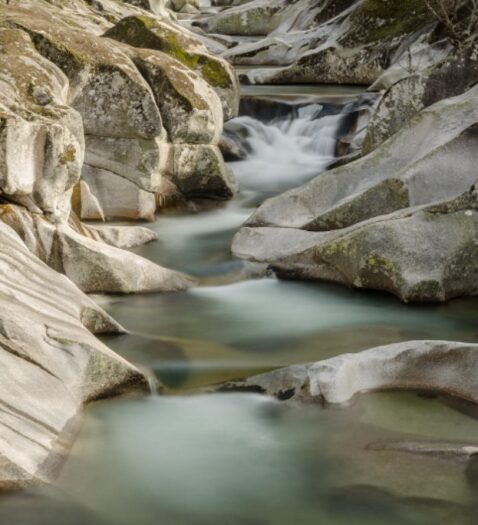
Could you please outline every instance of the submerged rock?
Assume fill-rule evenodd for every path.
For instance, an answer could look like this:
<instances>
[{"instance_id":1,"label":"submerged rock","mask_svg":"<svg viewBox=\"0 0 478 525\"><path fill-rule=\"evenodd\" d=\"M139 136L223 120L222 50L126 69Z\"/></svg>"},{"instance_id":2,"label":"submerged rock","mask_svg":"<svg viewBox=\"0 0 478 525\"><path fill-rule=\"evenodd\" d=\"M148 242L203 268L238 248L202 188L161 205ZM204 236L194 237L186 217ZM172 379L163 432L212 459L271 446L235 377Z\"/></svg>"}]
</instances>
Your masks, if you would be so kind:
<instances>
[{"instance_id":1,"label":"submerged rock","mask_svg":"<svg viewBox=\"0 0 478 525\"><path fill-rule=\"evenodd\" d=\"M439 392L478 403L478 378L476 374L478 355L478 345L443 341L409 341L375 348L354 354L345 354L326 360L304 365L296 365L263 374L240 381L227 383L219 388L226 390L254 389L281 399L319 399L329 403L344 403L350 400L358 393L377 390L387 390L406 389Z\"/></svg>"}]
</instances>

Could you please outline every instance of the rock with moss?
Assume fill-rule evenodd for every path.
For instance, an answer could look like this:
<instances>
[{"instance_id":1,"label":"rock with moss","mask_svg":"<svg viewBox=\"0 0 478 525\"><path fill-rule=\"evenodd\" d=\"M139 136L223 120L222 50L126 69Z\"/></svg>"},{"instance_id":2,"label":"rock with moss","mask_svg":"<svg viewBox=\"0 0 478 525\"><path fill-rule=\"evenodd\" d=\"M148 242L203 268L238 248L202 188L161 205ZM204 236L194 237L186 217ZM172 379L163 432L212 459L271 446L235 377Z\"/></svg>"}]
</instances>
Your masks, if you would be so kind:
<instances>
[{"instance_id":1,"label":"rock with moss","mask_svg":"<svg viewBox=\"0 0 478 525\"><path fill-rule=\"evenodd\" d=\"M233 243L233 252L241 258L269 264L280 277L296 279L332 281L353 287L385 291L394 294L404 302L417 301L445 301L454 297L478 295L478 268L474 261L478 255L478 192L474 187L457 198L441 203L402 210L370 219L340 230L313 232L290 228L244 228L236 236Z\"/></svg>"},{"instance_id":2,"label":"rock with moss","mask_svg":"<svg viewBox=\"0 0 478 525\"><path fill-rule=\"evenodd\" d=\"M259 64L285 66L277 70L254 70L244 77L251 83L341 83L371 85L392 65L408 55L407 50L419 41L435 39L432 31L435 23L424 2L417 0L398 2L391 0L337 1L299 0L293 3L287 2L270 20L276 20L273 28L264 39L253 42L240 43L224 53L227 58L238 64ZM252 15L265 3L260 0L256 0L241 7L228 10L205 21L208 26L214 25L214 20L224 20L235 11L245 11L242 18L246 19L246 11Z\"/></svg>"},{"instance_id":3,"label":"rock with moss","mask_svg":"<svg viewBox=\"0 0 478 525\"><path fill-rule=\"evenodd\" d=\"M171 291L182 290L192 285L193 281L183 274L166 269L139 256L113 246L122 240L119 230L113 238L108 231L93 236L94 231L72 222L61 221L35 214L31 214L23 208L12 205L2 205L0 209L0 221L12 228L23 241L30 251L55 270L64 274L84 292L93 293L127 293ZM132 231L128 235L132 240Z\"/></svg>"},{"instance_id":4,"label":"rock with moss","mask_svg":"<svg viewBox=\"0 0 478 525\"><path fill-rule=\"evenodd\" d=\"M22 8L9 8L1 12L1 19L6 24L18 27L29 33L38 51L46 58L58 66L69 79L71 84L68 103L82 115L85 133L91 135L124 138L154 138L162 133L162 121L150 87L129 58L119 47L112 45L106 40L83 30L74 23L55 17L53 10L40 7L34 9Z\"/></svg>"},{"instance_id":5,"label":"rock with moss","mask_svg":"<svg viewBox=\"0 0 478 525\"><path fill-rule=\"evenodd\" d=\"M218 57L211 55L193 34L171 23L143 16L126 17L107 32L105 36L125 43L135 47L152 49L160 51L182 62L185 66L198 72L211 86L218 94L222 102L224 116L227 120L238 114L239 94L237 79L234 70L227 61Z\"/></svg>"},{"instance_id":6,"label":"rock with moss","mask_svg":"<svg viewBox=\"0 0 478 525\"><path fill-rule=\"evenodd\" d=\"M301 228L312 230L326 230L345 227L372 217L410 206L420 205L456 196L467 189L476 179L478 114L477 108L478 90L476 86L460 96L438 102L421 112L389 140L363 158L325 173L303 186L266 201L249 219L248 224L254 226L277 226Z\"/></svg>"},{"instance_id":7,"label":"rock with moss","mask_svg":"<svg viewBox=\"0 0 478 525\"><path fill-rule=\"evenodd\" d=\"M217 144L222 131L223 123L223 114L221 101L215 90L199 74L192 70L184 68L182 63L166 54L158 51L135 49L133 53L133 58L138 68L151 87L163 119L163 124L168 134L169 141L173 143L200 144Z\"/></svg>"},{"instance_id":8,"label":"rock with moss","mask_svg":"<svg viewBox=\"0 0 478 525\"><path fill-rule=\"evenodd\" d=\"M255 84L311 83L372 84L387 71L396 66L394 72L405 76L409 56L415 56L414 64L434 63L449 52L449 48L444 50L436 40L440 38L433 32L436 23L422 0L409 0L402 2L395 0L321 0L298 0L294 2L285 2L273 16L261 15L260 10L272 4L256 0L242 6L224 11L214 17L205 20L204 27L214 27L215 20L221 20L224 32L231 32L224 21L246 24L247 16L259 16L265 26L269 23L273 26L262 40L239 42L222 54L235 64L268 65L283 66L277 69L255 69L244 75L244 81ZM242 17L235 18L242 11Z\"/></svg>"},{"instance_id":9,"label":"rock with moss","mask_svg":"<svg viewBox=\"0 0 478 525\"><path fill-rule=\"evenodd\" d=\"M96 14L89 11L89 4L81 0L69 0L57 6L57 0L39 0L38 4L16 2L0 10L0 26L28 40L34 61L49 69L43 76L51 83L35 87L34 95L42 104L37 104L27 92L32 70L23 68L21 81L26 85L22 99L31 97L35 111L46 113L44 107L54 87L63 106L56 105L56 113L63 111L61 123L69 127L79 143L79 148L71 141L63 151L51 150L68 176L68 186L61 192L65 207L68 207L69 192L75 187L74 198L81 196L80 217L104 219L120 218L152 219L168 173L171 143L188 145L217 144L222 130L224 102L230 117L237 111L238 93L235 76L228 63L207 53L194 37L178 26L140 11L114 27L118 31L132 19L146 24L148 38L166 37L165 53L147 40L129 45L116 39L101 37L92 28L96 23ZM119 198L116 205L109 194L114 179L122 189L130 187L133 198ZM78 184L78 175L83 159L83 136L86 136L86 162L89 167L82 170L86 178L94 168L98 172L93 185L92 176ZM76 10L82 15L91 14L88 24L82 27L78 17L69 17L69 12ZM45 210L51 212L61 206L41 203L40 207L31 205L31 211ZM19 195L21 205L27 202L24 186L13 190ZM101 11L115 10L109 4L114 0L101 0ZM197 192L208 198L202 183ZM12 50L18 44L12 36ZM217 187L210 196L217 199ZM10 60L12 70L19 66ZM51 114L54 107L51 103L48 110ZM56 145L62 137L51 141ZM34 195L43 196L38 189ZM99 22L96 29L104 26Z\"/></svg>"},{"instance_id":10,"label":"rock with moss","mask_svg":"<svg viewBox=\"0 0 478 525\"><path fill-rule=\"evenodd\" d=\"M3 407L0 435L0 451L3 466L0 470L0 489L5 490L24 488L35 482L51 482L57 475L63 459L79 428L82 405L94 400L134 390L147 391L148 386L144 375L97 340L92 333L118 332L123 329L74 285L70 280L51 269L28 250L14 231L0 221L0 250L5 264L0 265L2 314L0 325L0 360L3 373L0 388L0 400Z\"/></svg>"},{"instance_id":11,"label":"rock with moss","mask_svg":"<svg viewBox=\"0 0 478 525\"><path fill-rule=\"evenodd\" d=\"M220 390L247 390L254 389L283 400L308 400L315 399L335 404L346 403L356 395L364 392L388 390L417 390L443 394L459 398L478 404L478 379L475 372L478 365L478 345L447 341L408 341L374 348L354 354L344 354L327 360L301 365L296 365L248 378L242 381L231 382L220 386ZM476 453L475 447L470 447L468 451L454 447L430 447L425 450L423 442L421 447L407 447L407 451L415 453L442 454L461 454L466 461L471 453ZM391 446L384 448L383 443L381 449L375 445L374 450L392 450ZM404 450L404 444L400 448Z\"/></svg>"}]
</instances>

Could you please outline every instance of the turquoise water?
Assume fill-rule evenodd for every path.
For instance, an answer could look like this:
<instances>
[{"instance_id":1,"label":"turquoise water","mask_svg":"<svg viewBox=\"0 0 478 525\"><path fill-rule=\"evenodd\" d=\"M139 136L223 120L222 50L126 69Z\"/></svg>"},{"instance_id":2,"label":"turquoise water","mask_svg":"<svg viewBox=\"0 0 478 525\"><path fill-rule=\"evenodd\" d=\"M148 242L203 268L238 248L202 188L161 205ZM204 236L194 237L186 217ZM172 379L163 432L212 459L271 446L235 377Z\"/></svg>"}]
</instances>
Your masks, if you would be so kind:
<instances>
[{"instance_id":1,"label":"turquoise water","mask_svg":"<svg viewBox=\"0 0 478 525\"><path fill-rule=\"evenodd\" d=\"M260 396L244 394L160 397L100 404L91 409L85 426L59 481L60 485L75 501L109 523L151 525L158 523L177 524L270 524L278 525L323 523L334 525L471 523L475 493L466 477L464 464L399 452L369 450L382 442L442 440L470 443L478 436L478 420L465 415L442 399L425 398L409 393L365 395L346 407L327 409L315 405L289 406Z\"/></svg>"}]
</instances>

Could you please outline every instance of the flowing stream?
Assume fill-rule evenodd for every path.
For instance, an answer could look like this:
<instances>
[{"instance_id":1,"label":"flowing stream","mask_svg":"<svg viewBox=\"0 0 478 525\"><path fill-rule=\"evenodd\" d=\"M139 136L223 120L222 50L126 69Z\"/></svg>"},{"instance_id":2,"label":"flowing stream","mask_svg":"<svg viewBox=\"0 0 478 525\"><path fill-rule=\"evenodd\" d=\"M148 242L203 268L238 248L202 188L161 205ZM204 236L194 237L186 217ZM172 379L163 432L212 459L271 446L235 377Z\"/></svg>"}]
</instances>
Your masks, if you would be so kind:
<instances>
[{"instance_id":1,"label":"flowing stream","mask_svg":"<svg viewBox=\"0 0 478 525\"><path fill-rule=\"evenodd\" d=\"M388 450L382 444L409 441L478 442L478 414L471 406L438 396L393 392L362 395L346 407L326 408L317 404L289 406L254 394L206 394L196 390L223 381L294 363L301 363L398 341L421 338L473 341L478 335L475 300L458 300L442 305L405 305L386 295L354 291L331 285L280 281L264 274L264 269L234 259L230 253L231 238L261 200L316 177L335 160L336 139L357 107L355 89L319 88L284 92L267 111L251 110L228 125L228 131L247 151L247 159L230 163L242 190L233 201L192 212L171 212L160 216L152 226L160 240L135 251L161 264L194 274L201 282L199 287L180 293L96 298L131 334L105 339L108 345L128 359L153 371L164 384L168 395L103 402L90 406L83 428L56 486L8 498L0 508L0 522L9 524L222 525L369 525L474 523L477 477L464 463Z\"/></svg>"}]
</instances>

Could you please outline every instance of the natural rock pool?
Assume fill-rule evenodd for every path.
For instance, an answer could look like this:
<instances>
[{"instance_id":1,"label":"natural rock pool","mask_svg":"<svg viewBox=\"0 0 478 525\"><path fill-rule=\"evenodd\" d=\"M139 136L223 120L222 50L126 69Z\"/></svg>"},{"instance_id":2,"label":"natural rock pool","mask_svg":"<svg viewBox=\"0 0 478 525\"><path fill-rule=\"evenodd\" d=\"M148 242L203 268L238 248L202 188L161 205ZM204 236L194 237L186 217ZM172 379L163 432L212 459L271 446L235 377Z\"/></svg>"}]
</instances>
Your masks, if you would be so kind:
<instances>
[{"instance_id":1,"label":"natural rock pool","mask_svg":"<svg viewBox=\"0 0 478 525\"><path fill-rule=\"evenodd\" d=\"M109 346L132 362L152 370L165 385L167 395L98 403L90 407L82 430L58 480L58 487L7 498L0 509L0 523L79 524L255 525L328 524L366 525L474 523L478 476L461 456L446 453L450 445L478 445L478 413L465 403L446 398L410 392L364 394L347 406L331 408L315 404L285 404L254 394L207 394L196 389L294 363L303 363L394 342L415 339L441 339L475 341L478 335L475 315L477 300L458 300L442 305L405 305L390 296L349 290L331 285L280 281L266 275L264 269L235 260L230 254L231 237L264 198L305 182L334 162L335 138L344 118L343 109L357 90L289 87L286 99L302 106L294 115L262 120L245 114L232 123L243 135L249 153L247 159L231 163L242 190L233 202L187 212L162 214L152 226L160 240L135 251L163 265L195 275L201 285L183 293L97 297L98 302L132 333L105 339ZM330 109L321 117L321 105Z\"/></svg>"}]
</instances>

